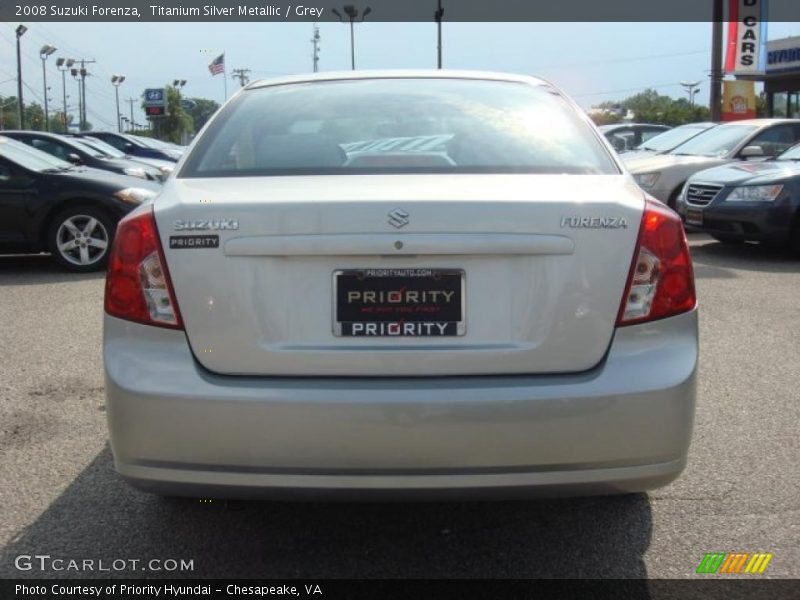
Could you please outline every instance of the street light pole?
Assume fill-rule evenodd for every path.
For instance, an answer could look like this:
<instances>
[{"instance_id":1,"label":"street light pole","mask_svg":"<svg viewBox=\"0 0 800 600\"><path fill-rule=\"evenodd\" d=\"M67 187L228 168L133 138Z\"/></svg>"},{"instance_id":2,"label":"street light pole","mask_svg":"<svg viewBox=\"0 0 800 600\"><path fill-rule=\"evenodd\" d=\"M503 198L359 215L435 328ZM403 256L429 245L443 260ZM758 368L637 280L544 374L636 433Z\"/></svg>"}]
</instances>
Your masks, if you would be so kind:
<instances>
[{"instance_id":1,"label":"street light pole","mask_svg":"<svg viewBox=\"0 0 800 600\"><path fill-rule=\"evenodd\" d=\"M24 129L24 116L23 93L22 71L21 62L21 57L20 38L27 31L27 27L21 24L15 29L16 35L17 70L17 78L18 98L17 96L18 109L19 125L20 129Z\"/></svg>"},{"instance_id":2,"label":"street light pole","mask_svg":"<svg viewBox=\"0 0 800 600\"><path fill-rule=\"evenodd\" d=\"M45 116L45 131L50 132L49 119L48 91L46 76L46 59L56 51L56 47L46 44L40 50L40 57L42 61L43 73L44 110Z\"/></svg>"},{"instance_id":3,"label":"street light pole","mask_svg":"<svg viewBox=\"0 0 800 600\"><path fill-rule=\"evenodd\" d=\"M351 69L355 71L354 27L354 23L359 22L363 22L368 14L370 14L371 9L368 5L361 13L356 9L354 5L344 5L343 10L347 18L347 19L336 9L332 9L332 12L339 18L340 22L345 23L349 22L350 26L351 48ZM360 21L358 18L360 15Z\"/></svg>"},{"instance_id":4,"label":"street light pole","mask_svg":"<svg viewBox=\"0 0 800 600\"><path fill-rule=\"evenodd\" d=\"M694 98L695 94L699 92L698 88L701 82L699 81L690 82L688 81L683 81L679 84L687 91L689 98L690 106L694 107Z\"/></svg>"},{"instance_id":5,"label":"street light pole","mask_svg":"<svg viewBox=\"0 0 800 600\"><path fill-rule=\"evenodd\" d=\"M125 75L114 75L111 79L112 84L115 88L116 106L116 110L118 130L119 133L122 133L122 125L120 109L119 100L119 86L123 83L125 79Z\"/></svg>"},{"instance_id":6,"label":"street light pole","mask_svg":"<svg viewBox=\"0 0 800 600\"><path fill-rule=\"evenodd\" d=\"M56 60L57 69L61 72L62 76L63 109L63 119L64 133L66 133L68 128L67 113L66 76L66 72L71 68L74 63L74 59L66 59L61 57Z\"/></svg>"}]
</instances>

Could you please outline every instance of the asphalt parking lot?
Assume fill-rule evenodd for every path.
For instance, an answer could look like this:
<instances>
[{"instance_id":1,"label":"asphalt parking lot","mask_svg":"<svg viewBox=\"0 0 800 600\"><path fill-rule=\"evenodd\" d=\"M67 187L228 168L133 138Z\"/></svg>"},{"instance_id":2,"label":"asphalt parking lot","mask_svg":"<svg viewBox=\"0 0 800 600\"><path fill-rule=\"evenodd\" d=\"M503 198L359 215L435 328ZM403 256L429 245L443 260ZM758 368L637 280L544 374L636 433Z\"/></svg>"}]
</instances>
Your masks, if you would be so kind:
<instances>
[{"instance_id":1,"label":"asphalt parking lot","mask_svg":"<svg viewBox=\"0 0 800 600\"><path fill-rule=\"evenodd\" d=\"M697 418L689 466L683 476L670 486L648 494L615 497L480 503L355 504L223 503L160 499L129 488L115 475L107 442L100 357L103 274L73 275L62 272L45 257L0 257L0 503L0 577L41 576L158 576L164 573L130 571L96 573L17 571L16 556L41 554L67 559L193 559L194 571L170 576L296 578L401 577L692 577L705 552L763 551L775 554L765 576L800 578L800 261L756 245L726 246L700 235L691 235L701 309L701 358Z\"/></svg>"}]
</instances>

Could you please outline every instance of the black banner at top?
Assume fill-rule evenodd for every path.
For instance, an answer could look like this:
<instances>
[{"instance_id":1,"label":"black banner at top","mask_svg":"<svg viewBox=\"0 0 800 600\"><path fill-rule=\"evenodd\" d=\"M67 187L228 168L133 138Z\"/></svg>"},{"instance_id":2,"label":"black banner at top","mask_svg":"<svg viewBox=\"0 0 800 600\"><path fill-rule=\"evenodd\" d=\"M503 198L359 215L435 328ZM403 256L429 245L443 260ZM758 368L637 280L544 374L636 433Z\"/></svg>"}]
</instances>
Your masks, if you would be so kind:
<instances>
[{"instance_id":1,"label":"black banner at top","mask_svg":"<svg viewBox=\"0 0 800 600\"><path fill-rule=\"evenodd\" d=\"M440 0L361 0L357 3L346 0L42 0L3 0L0 4L0 21L51 22L69 21L134 22L208 21L219 22L283 21L292 22L337 21L350 19L344 6L353 6L358 12L356 19L384 22L428 22L434 20ZM448 22L654 22L711 21L715 2L728 6L729 0L441 0L442 20ZM800 0L769 0L767 20L775 22L800 21Z\"/></svg>"}]
</instances>

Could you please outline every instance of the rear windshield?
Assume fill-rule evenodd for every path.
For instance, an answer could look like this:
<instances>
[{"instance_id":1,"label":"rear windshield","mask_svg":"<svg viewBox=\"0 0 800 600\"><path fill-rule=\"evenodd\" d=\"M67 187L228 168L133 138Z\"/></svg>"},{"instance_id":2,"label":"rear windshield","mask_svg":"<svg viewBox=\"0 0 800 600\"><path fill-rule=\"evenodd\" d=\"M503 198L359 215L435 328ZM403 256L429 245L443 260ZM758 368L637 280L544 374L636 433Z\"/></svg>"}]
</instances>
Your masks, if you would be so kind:
<instances>
[{"instance_id":1,"label":"rear windshield","mask_svg":"<svg viewBox=\"0 0 800 600\"><path fill-rule=\"evenodd\" d=\"M489 172L617 174L617 167L591 128L559 94L546 86L488 80L399 78L335 81L280 85L249 90L224 108L196 144L179 176L184 177L220 177L267 175L374 173Z\"/></svg>"}]
</instances>

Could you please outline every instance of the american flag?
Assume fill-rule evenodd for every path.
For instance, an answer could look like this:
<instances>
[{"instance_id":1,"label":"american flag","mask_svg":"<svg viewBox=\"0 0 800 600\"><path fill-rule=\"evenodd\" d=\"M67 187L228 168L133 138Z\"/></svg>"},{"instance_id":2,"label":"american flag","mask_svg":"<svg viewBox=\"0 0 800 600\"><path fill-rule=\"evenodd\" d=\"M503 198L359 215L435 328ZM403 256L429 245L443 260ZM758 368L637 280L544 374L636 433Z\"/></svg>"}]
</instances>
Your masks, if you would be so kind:
<instances>
[{"instance_id":1,"label":"american flag","mask_svg":"<svg viewBox=\"0 0 800 600\"><path fill-rule=\"evenodd\" d=\"M225 64L224 53L213 60L208 66L208 68L212 76L225 72Z\"/></svg>"}]
</instances>

